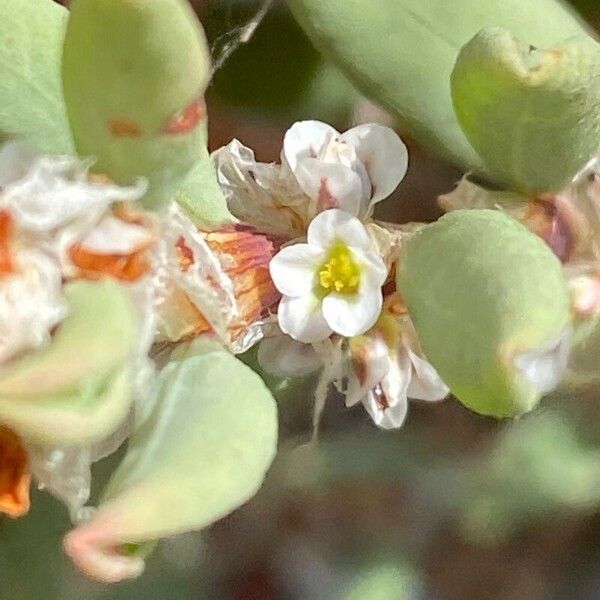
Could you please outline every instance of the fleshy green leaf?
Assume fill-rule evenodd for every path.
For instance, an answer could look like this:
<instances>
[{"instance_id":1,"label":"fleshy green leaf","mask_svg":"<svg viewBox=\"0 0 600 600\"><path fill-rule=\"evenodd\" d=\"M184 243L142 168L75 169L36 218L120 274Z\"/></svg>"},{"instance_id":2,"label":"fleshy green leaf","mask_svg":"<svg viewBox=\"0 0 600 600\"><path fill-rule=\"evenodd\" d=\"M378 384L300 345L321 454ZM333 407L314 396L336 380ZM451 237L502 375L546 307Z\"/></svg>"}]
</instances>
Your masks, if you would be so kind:
<instances>
[{"instance_id":1,"label":"fleshy green leaf","mask_svg":"<svg viewBox=\"0 0 600 600\"><path fill-rule=\"evenodd\" d=\"M66 9L51 0L1 0L0 5L0 21L3 33L0 42L0 139L9 136L20 136L44 151L55 153L72 153L73 147L62 94L60 76L60 64L63 38L68 14Z\"/></svg>"},{"instance_id":2,"label":"fleshy green leaf","mask_svg":"<svg viewBox=\"0 0 600 600\"><path fill-rule=\"evenodd\" d=\"M133 305L117 283L108 280L100 283L78 282L67 285L64 292L70 310L48 346L23 358L5 370L0 378L0 421L14 429L25 439L36 443L64 445L89 443L103 438L122 423L130 407L131 395L130 383L131 373L126 361L136 341L137 326Z\"/></svg>"},{"instance_id":3,"label":"fleshy green leaf","mask_svg":"<svg viewBox=\"0 0 600 600\"><path fill-rule=\"evenodd\" d=\"M568 345L569 303L567 289L559 261L545 243L517 222L496 210L457 210L419 231L406 244L398 266L398 286L406 301L425 354L458 399L474 412L499 417L513 416L529 411L537 405L543 392L549 391L549 382L564 369Z\"/></svg>"},{"instance_id":4,"label":"fleshy green leaf","mask_svg":"<svg viewBox=\"0 0 600 600\"><path fill-rule=\"evenodd\" d=\"M582 32L583 26L570 10L558 0L419 0L287 0L294 14L319 49L339 66L363 94L386 107L398 117L404 129L433 152L444 155L465 168L480 167L480 161L462 133L453 110L450 92L450 76L460 48L485 26L504 27L534 44L544 47Z\"/></svg>"},{"instance_id":5,"label":"fleshy green leaf","mask_svg":"<svg viewBox=\"0 0 600 600\"><path fill-rule=\"evenodd\" d=\"M457 116L470 142L483 159L488 172L511 188L532 195L543 192L561 190L598 151L600 144L600 44L586 35L573 38L548 50L540 50L518 40L508 31L497 28L488 28L476 35L460 52L452 77L452 93Z\"/></svg>"},{"instance_id":6,"label":"fleshy green leaf","mask_svg":"<svg viewBox=\"0 0 600 600\"><path fill-rule=\"evenodd\" d=\"M210 76L210 59L204 33L186 0L77 0L72 6L65 40L63 58L63 82L68 114L78 152L82 155L96 157L95 171L106 174L118 183L129 184L142 175L149 180L150 189L144 201L148 207L160 208L179 188L199 157L199 150L204 144L205 109L202 98Z\"/></svg>"},{"instance_id":7,"label":"fleshy green leaf","mask_svg":"<svg viewBox=\"0 0 600 600\"><path fill-rule=\"evenodd\" d=\"M215 342L202 342L186 350L179 350L160 375L152 396L138 415L126 457L113 476L103 495L103 501L92 520L71 532L66 539L67 552L81 568L93 577L109 582L138 575L144 568L143 558L118 551L126 543L140 543L190 530L202 528L223 517L253 496L259 488L275 454L277 435L277 418L274 400L259 377Z\"/></svg>"},{"instance_id":8,"label":"fleshy green leaf","mask_svg":"<svg viewBox=\"0 0 600 600\"><path fill-rule=\"evenodd\" d=\"M182 187L176 197L178 203L196 226L205 229L213 229L236 220L228 210L226 201L217 181L216 174L212 161L205 146L201 146L200 151L200 158L185 180Z\"/></svg>"}]
</instances>

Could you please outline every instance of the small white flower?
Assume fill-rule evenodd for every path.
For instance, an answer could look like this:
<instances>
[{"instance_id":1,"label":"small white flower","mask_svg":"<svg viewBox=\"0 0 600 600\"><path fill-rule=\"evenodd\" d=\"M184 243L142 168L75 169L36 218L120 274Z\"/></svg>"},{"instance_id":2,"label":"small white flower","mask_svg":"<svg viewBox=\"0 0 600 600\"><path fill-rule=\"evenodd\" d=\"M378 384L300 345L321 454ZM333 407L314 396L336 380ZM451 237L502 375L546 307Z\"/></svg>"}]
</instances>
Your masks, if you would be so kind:
<instances>
[{"instance_id":1,"label":"small white flower","mask_svg":"<svg viewBox=\"0 0 600 600\"><path fill-rule=\"evenodd\" d=\"M399 428L404 422L407 414L409 398L427 401L438 401L444 399L450 391L434 368L423 356L420 350L416 334L410 320L406 316L399 320L390 315L385 326L375 328L367 335L350 341L351 358L345 404L349 407L361 402L377 426L386 429Z\"/></svg>"},{"instance_id":2,"label":"small white flower","mask_svg":"<svg viewBox=\"0 0 600 600\"><path fill-rule=\"evenodd\" d=\"M369 216L375 203L387 198L403 179L408 167L408 153L405 145L392 129L376 124L360 125L342 134L327 124L317 121L303 121L294 124L285 135L281 160L289 166L303 191L313 200L315 213L332 208L340 208L362 219Z\"/></svg>"},{"instance_id":3,"label":"small white flower","mask_svg":"<svg viewBox=\"0 0 600 600\"><path fill-rule=\"evenodd\" d=\"M285 247L271 260L270 267L271 276L276 287L283 295L278 311L278 321L282 330L296 340L309 343L324 340L334 332L346 336L354 336L365 332L376 322L382 307L382 286L387 276L387 270L365 228L358 219L339 209L332 209L319 214L308 227L307 242Z\"/></svg>"},{"instance_id":4,"label":"small white flower","mask_svg":"<svg viewBox=\"0 0 600 600\"><path fill-rule=\"evenodd\" d=\"M339 208L364 220L371 214L374 204L388 197L404 177L408 164L408 153L404 144L392 129L376 124L361 125L341 134L329 125L316 121L296 122L286 133L281 154L281 164L256 162L253 151L236 140L212 154L220 186L226 198L229 209L237 218L256 227L260 231L292 239L305 234L308 224L319 213L330 208Z\"/></svg>"}]
</instances>

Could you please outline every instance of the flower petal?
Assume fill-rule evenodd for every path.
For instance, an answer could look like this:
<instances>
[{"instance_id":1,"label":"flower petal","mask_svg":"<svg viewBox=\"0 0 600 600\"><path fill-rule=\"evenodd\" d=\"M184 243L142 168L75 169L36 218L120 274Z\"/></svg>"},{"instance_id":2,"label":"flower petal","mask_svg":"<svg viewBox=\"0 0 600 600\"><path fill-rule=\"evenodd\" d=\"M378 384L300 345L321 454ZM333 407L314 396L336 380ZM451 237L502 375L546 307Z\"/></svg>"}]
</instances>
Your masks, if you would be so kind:
<instances>
[{"instance_id":1,"label":"flower petal","mask_svg":"<svg viewBox=\"0 0 600 600\"><path fill-rule=\"evenodd\" d=\"M405 176L408 166L408 150L400 138L392 129L376 124L365 124L356 127L343 134L340 139L354 146L358 156L368 172L372 186L371 205L388 197L395 189Z\"/></svg>"},{"instance_id":2,"label":"flower petal","mask_svg":"<svg viewBox=\"0 0 600 600\"><path fill-rule=\"evenodd\" d=\"M341 241L348 245L358 249L369 250L373 250L373 244L364 226L357 218L342 210L338 209L329 209L316 216L310 224L308 229L307 236L308 244L312 247L327 250L336 243Z\"/></svg>"},{"instance_id":3,"label":"flower petal","mask_svg":"<svg viewBox=\"0 0 600 600\"><path fill-rule=\"evenodd\" d=\"M305 296L294 298L284 296L279 306L278 313L278 319L281 330L289 335L294 339L301 342L310 343L324 340L331 335L332 331L323 316L320 301L311 294Z\"/></svg>"},{"instance_id":4,"label":"flower petal","mask_svg":"<svg viewBox=\"0 0 600 600\"><path fill-rule=\"evenodd\" d=\"M351 337L364 333L374 325L381 311L382 305L382 293L380 288L375 289L368 287L359 293L351 295L333 293L323 298L322 309L324 318L331 329L338 334Z\"/></svg>"},{"instance_id":5,"label":"flower petal","mask_svg":"<svg viewBox=\"0 0 600 600\"><path fill-rule=\"evenodd\" d=\"M371 416L375 424L384 429L390 429L399 428L404 423L408 408L407 390L411 375L411 365L408 356L405 352L401 352L397 360L391 360L388 373L379 386L376 386L368 396L364 403L367 411Z\"/></svg>"},{"instance_id":6,"label":"flower petal","mask_svg":"<svg viewBox=\"0 0 600 600\"><path fill-rule=\"evenodd\" d=\"M357 217L360 211L362 195L362 183L360 177L350 168L339 163L326 163L313 158L305 158L298 161L296 176L299 184L303 190L316 204L316 213L333 208L339 208Z\"/></svg>"},{"instance_id":7,"label":"flower petal","mask_svg":"<svg viewBox=\"0 0 600 600\"><path fill-rule=\"evenodd\" d=\"M324 122L310 120L295 123L286 133L284 137L282 156L282 162L284 159L295 174L299 159L319 156L322 148L328 144L330 140L338 137L339 133L332 127Z\"/></svg>"},{"instance_id":8,"label":"flower petal","mask_svg":"<svg viewBox=\"0 0 600 600\"><path fill-rule=\"evenodd\" d=\"M294 297L303 296L310 293L314 287L316 274L319 262L322 258L322 252L311 249L308 244L296 244L284 248L273 257L269 265L271 277L277 289L284 295Z\"/></svg>"},{"instance_id":9,"label":"flower petal","mask_svg":"<svg viewBox=\"0 0 600 600\"><path fill-rule=\"evenodd\" d=\"M266 372L279 377L297 377L314 372L322 366L322 359L310 344L298 342L285 335L279 335L275 337L263 339L258 347L258 362Z\"/></svg>"},{"instance_id":10,"label":"flower petal","mask_svg":"<svg viewBox=\"0 0 600 600\"><path fill-rule=\"evenodd\" d=\"M365 250L351 246L350 248L355 257L363 268L361 275L361 287L366 285L373 288L382 287L388 277L388 268L383 260L375 250Z\"/></svg>"},{"instance_id":11,"label":"flower petal","mask_svg":"<svg viewBox=\"0 0 600 600\"><path fill-rule=\"evenodd\" d=\"M365 399L371 390L382 381L390 367L389 348L381 336L364 336L356 337L350 340L350 347L351 357L345 403L348 408Z\"/></svg>"},{"instance_id":12,"label":"flower petal","mask_svg":"<svg viewBox=\"0 0 600 600\"><path fill-rule=\"evenodd\" d=\"M561 381L568 364L571 343L571 329L567 326L557 339L553 340L544 347L535 350L531 350L518 354L514 360L515 365L527 381L543 394L553 391Z\"/></svg>"},{"instance_id":13,"label":"flower petal","mask_svg":"<svg viewBox=\"0 0 600 600\"><path fill-rule=\"evenodd\" d=\"M433 366L426 360L415 354L412 350L408 349L408 355L412 364L413 373L408 388L408 397L414 399L429 401L436 401L443 400L449 393L449 389L443 381Z\"/></svg>"}]
</instances>

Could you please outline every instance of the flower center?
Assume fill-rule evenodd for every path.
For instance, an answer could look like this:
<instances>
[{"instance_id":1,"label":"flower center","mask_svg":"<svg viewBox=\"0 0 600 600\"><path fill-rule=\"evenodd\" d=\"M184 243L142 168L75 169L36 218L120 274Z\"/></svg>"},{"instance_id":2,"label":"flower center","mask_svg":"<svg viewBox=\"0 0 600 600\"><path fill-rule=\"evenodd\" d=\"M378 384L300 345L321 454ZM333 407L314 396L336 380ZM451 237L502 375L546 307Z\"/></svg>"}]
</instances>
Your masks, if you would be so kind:
<instances>
[{"instance_id":1,"label":"flower center","mask_svg":"<svg viewBox=\"0 0 600 600\"><path fill-rule=\"evenodd\" d=\"M326 295L333 292L343 294L351 294L357 292L360 281L360 268L354 258L352 251L344 244L338 243L331 250L327 258L318 271L320 292Z\"/></svg>"}]
</instances>

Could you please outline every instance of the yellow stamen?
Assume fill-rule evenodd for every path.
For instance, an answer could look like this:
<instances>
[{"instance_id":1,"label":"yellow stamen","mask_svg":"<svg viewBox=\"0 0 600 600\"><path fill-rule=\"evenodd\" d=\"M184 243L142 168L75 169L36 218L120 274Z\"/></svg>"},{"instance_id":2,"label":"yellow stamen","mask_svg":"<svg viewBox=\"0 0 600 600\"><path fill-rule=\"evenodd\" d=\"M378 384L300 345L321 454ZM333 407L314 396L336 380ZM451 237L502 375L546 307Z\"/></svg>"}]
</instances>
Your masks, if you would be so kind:
<instances>
[{"instance_id":1,"label":"yellow stamen","mask_svg":"<svg viewBox=\"0 0 600 600\"><path fill-rule=\"evenodd\" d=\"M320 291L326 295L333 292L341 294L350 294L355 293L358 289L360 281L360 267L355 260L352 251L344 244L338 243L331 250L327 259L319 269L319 281Z\"/></svg>"}]
</instances>

